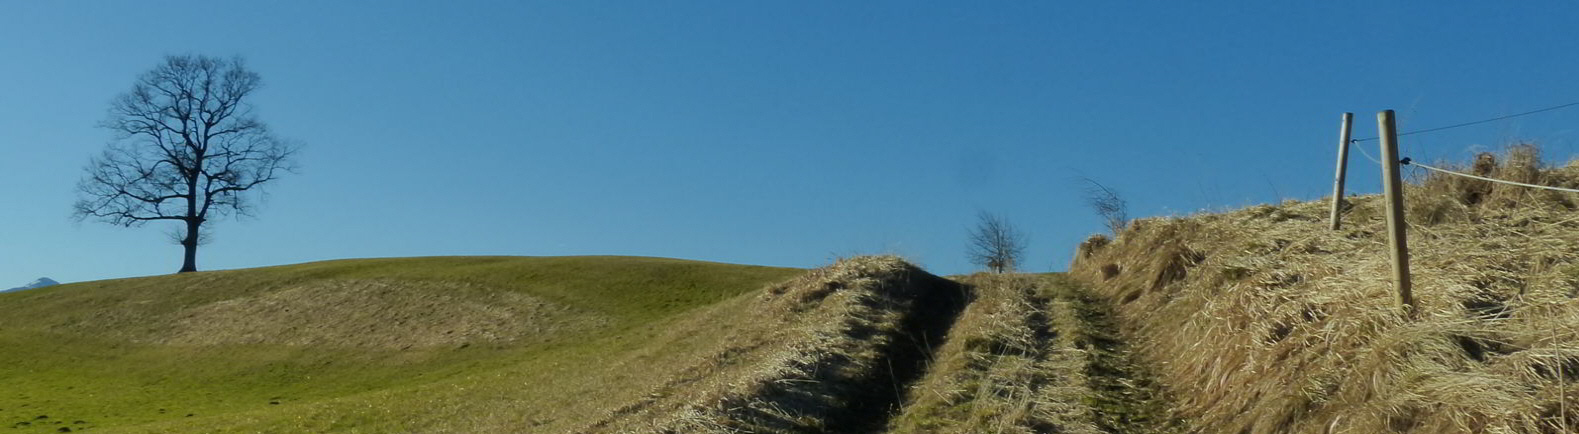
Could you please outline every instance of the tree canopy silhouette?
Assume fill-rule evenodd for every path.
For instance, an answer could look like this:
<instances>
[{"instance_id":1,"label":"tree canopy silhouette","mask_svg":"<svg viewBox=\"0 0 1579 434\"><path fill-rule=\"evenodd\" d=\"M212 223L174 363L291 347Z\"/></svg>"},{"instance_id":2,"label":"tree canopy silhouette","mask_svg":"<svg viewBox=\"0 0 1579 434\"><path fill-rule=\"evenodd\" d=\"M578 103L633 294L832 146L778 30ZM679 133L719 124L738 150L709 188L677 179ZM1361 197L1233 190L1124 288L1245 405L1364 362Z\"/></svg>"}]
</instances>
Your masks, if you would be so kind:
<instances>
[{"instance_id":1,"label":"tree canopy silhouette","mask_svg":"<svg viewBox=\"0 0 1579 434\"><path fill-rule=\"evenodd\" d=\"M113 98L107 119L100 124L115 133L115 138L98 157L91 160L80 183L73 216L129 227L156 221L179 222L176 238L185 250L180 272L196 271L196 250L204 238L203 224L219 217L250 214L254 208L248 195L292 170L297 147L273 135L265 124L254 117L248 98L262 85L259 75L247 69L240 58L225 59L192 55L170 57L138 78L130 91Z\"/></svg>"},{"instance_id":2,"label":"tree canopy silhouette","mask_svg":"<svg viewBox=\"0 0 1579 434\"><path fill-rule=\"evenodd\" d=\"M987 212L980 212L978 216L978 225L969 235L969 244L967 254L972 263L985 267L997 273L1013 271L1020 261L1027 242L1023 234L1016 230L1007 220Z\"/></svg>"}]
</instances>

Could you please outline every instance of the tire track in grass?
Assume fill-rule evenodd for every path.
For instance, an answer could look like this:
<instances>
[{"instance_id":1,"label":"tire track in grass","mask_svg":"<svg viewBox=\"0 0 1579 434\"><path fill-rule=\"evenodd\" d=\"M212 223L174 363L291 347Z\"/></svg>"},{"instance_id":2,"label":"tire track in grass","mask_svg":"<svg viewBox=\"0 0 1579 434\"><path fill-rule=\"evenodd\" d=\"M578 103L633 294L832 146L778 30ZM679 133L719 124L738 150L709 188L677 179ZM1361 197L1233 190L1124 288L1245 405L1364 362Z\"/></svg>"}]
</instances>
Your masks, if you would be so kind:
<instances>
[{"instance_id":1,"label":"tire track in grass","mask_svg":"<svg viewBox=\"0 0 1579 434\"><path fill-rule=\"evenodd\" d=\"M932 371L913 385L905 407L889 426L892 433L1067 433L1076 434L1172 432L1164 416L1166 409L1144 371L1132 363L1104 302L1091 297L1061 275L979 274L958 279L973 288L974 299L963 312L936 354Z\"/></svg>"},{"instance_id":2,"label":"tire track in grass","mask_svg":"<svg viewBox=\"0 0 1579 434\"><path fill-rule=\"evenodd\" d=\"M1181 431L1179 422L1169 417L1166 397L1149 371L1136 362L1126 341L1122 338L1116 318L1107 302L1095 296L1062 274L1044 279L1043 293L1050 292L1060 303L1053 303L1054 316L1074 319L1073 329L1067 332L1075 335L1074 345L1086 353L1085 377L1090 393L1084 403L1090 408L1094 421L1103 431L1111 433L1172 433Z\"/></svg>"}]
</instances>

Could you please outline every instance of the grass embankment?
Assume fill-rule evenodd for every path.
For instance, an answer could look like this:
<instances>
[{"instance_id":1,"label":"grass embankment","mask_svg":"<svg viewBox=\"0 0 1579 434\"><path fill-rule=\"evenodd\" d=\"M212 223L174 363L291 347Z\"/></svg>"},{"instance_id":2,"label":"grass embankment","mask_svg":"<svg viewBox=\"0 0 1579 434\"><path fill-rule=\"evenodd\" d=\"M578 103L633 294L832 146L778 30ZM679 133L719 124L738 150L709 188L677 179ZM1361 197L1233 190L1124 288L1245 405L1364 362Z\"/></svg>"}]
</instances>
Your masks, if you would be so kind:
<instances>
[{"instance_id":1,"label":"grass embankment","mask_svg":"<svg viewBox=\"0 0 1579 434\"><path fill-rule=\"evenodd\" d=\"M707 338L707 347L681 369L652 373L663 382L641 390L646 396L612 409L588 429L599 432L756 433L862 432L878 431L900 402L901 394L929 356L927 342L940 340L965 302L966 293L957 283L936 277L894 257L862 257L844 260L753 295L725 302L671 329L677 333L693 334L714 328L723 332Z\"/></svg>"},{"instance_id":2,"label":"grass embankment","mask_svg":"<svg viewBox=\"0 0 1579 434\"><path fill-rule=\"evenodd\" d=\"M1064 275L1007 275L977 274L959 279L973 289L974 301L965 308L946 342L941 345L926 376L911 388L906 408L890 425L890 433L1033 433L1056 432L1079 433L1122 433L1165 432L1169 427L1163 417L1164 406L1147 376L1133 365L1105 307Z\"/></svg>"},{"instance_id":3,"label":"grass embankment","mask_svg":"<svg viewBox=\"0 0 1579 434\"><path fill-rule=\"evenodd\" d=\"M1137 220L1113 241L1096 237L1083 245L1071 272L1117 302L1116 312L1177 403L1174 413L1192 424L1193 431L1258 433L1495 432L1522 433L1572 432L1579 428L1579 263L1579 220L1573 195L1432 175L1405 189L1415 296L1420 308L1413 319L1402 314L1391 287L1381 198L1353 197L1341 231L1326 230L1326 202L1290 202L1220 214ZM1516 147L1500 159L1486 154L1464 169L1501 179L1579 188L1579 168L1542 168L1534 148Z\"/></svg>"},{"instance_id":4,"label":"grass embankment","mask_svg":"<svg viewBox=\"0 0 1579 434\"><path fill-rule=\"evenodd\" d=\"M694 311L794 275L798 270L649 258L576 257L568 258L417 258L336 261L279 267L70 284L0 296L0 427L15 432L106 431L237 431L302 432L353 429L365 431L562 431L596 417L603 403L636 396L625 389L649 381L649 372L628 369L633 359L659 366L682 364L688 342L711 336L672 336L664 332Z\"/></svg>"}]
</instances>

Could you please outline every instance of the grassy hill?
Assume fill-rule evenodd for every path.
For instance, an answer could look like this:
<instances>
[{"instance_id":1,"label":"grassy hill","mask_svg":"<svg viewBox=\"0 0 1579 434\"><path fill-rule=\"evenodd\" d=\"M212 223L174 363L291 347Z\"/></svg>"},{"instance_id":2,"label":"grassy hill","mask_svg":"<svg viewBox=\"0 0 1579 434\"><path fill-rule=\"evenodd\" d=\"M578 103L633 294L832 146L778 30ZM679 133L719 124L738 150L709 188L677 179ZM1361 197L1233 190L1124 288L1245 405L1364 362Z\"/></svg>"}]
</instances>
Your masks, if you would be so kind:
<instances>
[{"instance_id":1,"label":"grassy hill","mask_svg":"<svg viewBox=\"0 0 1579 434\"><path fill-rule=\"evenodd\" d=\"M1326 230L1326 203L1294 201L1223 213L1137 220L1114 239L1096 236L1080 246L1069 275L977 275L943 279L894 257L854 257L814 271L630 257L370 259L84 283L0 295L0 430L15 432L638 432L715 433L894 432L899 433L1366 432L1570 432L1579 427L1579 204L1579 197L1430 175L1406 190L1418 314L1403 316L1390 289L1381 199L1350 197L1343 230ZM1484 157L1462 169L1521 182L1579 188L1579 167L1544 168L1532 148L1518 148L1503 158Z\"/></svg>"},{"instance_id":2,"label":"grassy hill","mask_svg":"<svg viewBox=\"0 0 1579 434\"><path fill-rule=\"evenodd\" d=\"M1327 230L1325 202L1289 202L1224 213L1138 220L1112 240L1097 236L1081 246L1071 273L1114 302L1119 318L1176 403L1171 411L1197 432L1371 433L1376 432L1444 433L1451 432L1553 433L1579 430L1579 254L1579 199L1573 195L1432 174L1405 189L1417 315L1407 317L1393 299L1381 197L1351 197L1342 231ZM1516 147L1503 156L1483 155L1461 169L1496 179L1579 188L1579 167L1544 167L1533 147Z\"/></svg>"},{"instance_id":3,"label":"grassy hill","mask_svg":"<svg viewBox=\"0 0 1579 434\"><path fill-rule=\"evenodd\" d=\"M627 257L455 257L352 260L73 284L0 295L0 432L558 432L787 433L822 432L966 433L1345 432L1569 432L1579 427L1579 250L1579 198L1453 178L1426 177L1407 190L1418 314L1403 316L1390 291L1380 197L1350 197L1343 231L1326 230L1324 202L1290 202L1223 213L1137 220L1114 239L1096 236L1080 246L1070 274L977 275L943 279L894 257L859 257L808 270ZM1501 162L1486 156L1463 169L1519 182L1579 187L1579 167L1543 168L1532 149L1518 148Z\"/></svg>"},{"instance_id":4,"label":"grassy hill","mask_svg":"<svg viewBox=\"0 0 1579 434\"><path fill-rule=\"evenodd\" d=\"M702 310L798 274L800 270L647 258L615 257L522 258L510 257L448 257L332 261L288 266L70 284L0 296L0 428L14 432L109 431L316 431L352 428L379 431L521 431L533 426L552 433L596 418L604 405L632 397L644 382L657 381L641 365L668 366L717 335L700 328L685 336L673 335L671 327Z\"/></svg>"}]
</instances>

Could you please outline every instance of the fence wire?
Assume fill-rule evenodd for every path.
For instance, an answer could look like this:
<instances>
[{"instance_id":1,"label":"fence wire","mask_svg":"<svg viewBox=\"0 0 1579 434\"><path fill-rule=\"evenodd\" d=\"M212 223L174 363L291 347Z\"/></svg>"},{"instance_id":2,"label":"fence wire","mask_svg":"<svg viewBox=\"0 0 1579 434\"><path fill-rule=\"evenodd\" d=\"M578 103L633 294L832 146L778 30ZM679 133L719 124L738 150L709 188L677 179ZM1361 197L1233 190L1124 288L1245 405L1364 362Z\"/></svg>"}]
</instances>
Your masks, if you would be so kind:
<instances>
[{"instance_id":1,"label":"fence wire","mask_svg":"<svg viewBox=\"0 0 1579 434\"><path fill-rule=\"evenodd\" d=\"M1374 157L1366 151L1365 152L1364 146L1360 146L1352 141L1351 142L1350 146L1359 150L1362 155L1374 163L1380 165L1382 164L1380 160Z\"/></svg>"},{"instance_id":2,"label":"fence wire","mask_svg":"<svg viewBox=\"0 0 1579 434\"><path fill-rule=\"evenodd\" d=\"M1492 182L1519 186L1575 193L1579 193L1579 189L1573 189L1524 183L1485 177L1459 172L1443 169L1420 163L1411 161L1408 157L1399 162L1405 165L1414 165L1429 170L1441 173L1470 178Z\"/></svg>"},{"instance_id":3,"label":"fence wire","mask_svg":"<svg viewBox=\"0 0 1579 434\"><path fill-rule=\"evenodd\" d=\"M1445 126L1410 131L1396 134L1398 137L1457 128L1525 116L1575 106L1579 106L1579 102L1572 102L1564 104L1542 108L1525 112L1486 119ZM1350 140L1356 143L1376 140L1381 137L1370 137L1368 138Z\"/></svg>"}]
</instances>

